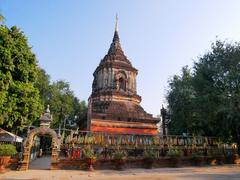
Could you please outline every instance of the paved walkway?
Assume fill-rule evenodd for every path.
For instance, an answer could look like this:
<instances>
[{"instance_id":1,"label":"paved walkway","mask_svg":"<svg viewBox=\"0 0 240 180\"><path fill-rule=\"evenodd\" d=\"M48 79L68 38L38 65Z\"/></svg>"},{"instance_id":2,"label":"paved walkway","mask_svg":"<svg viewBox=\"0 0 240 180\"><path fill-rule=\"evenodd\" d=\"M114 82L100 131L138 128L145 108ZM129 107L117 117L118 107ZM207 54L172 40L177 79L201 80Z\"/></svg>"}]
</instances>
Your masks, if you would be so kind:
<instances>
[{"instance_id":1,"label":"paved walkway","mask_svg":"<svg viewBox=\"0 0 240 180\"><path fill-rule=\"evenodd\" d=\"M52 156L44 156L40 158L37 158L31 162L30 161L29 168L29 169L42 170L48 170L50 169L51 157Z\"/></svg>"},{"instance_id":2,"label":"paved walkway","mask_svg":"<svg viewBox=\"0 0 240 180\"><path fill-rule=\"evenodd\" d=\"M207 180L240 180L240 166L232 165L223 165L225 166L203 167L197 167L175 168L165 168L149 169L151 170L145 169L129 169L124 171L104 170L99 170L94 172L90 172L79 170L39 170L17 171L10 171L4 174L0 174L0 179L3 180L147 180Z\"/></svg>"}]
</instances>

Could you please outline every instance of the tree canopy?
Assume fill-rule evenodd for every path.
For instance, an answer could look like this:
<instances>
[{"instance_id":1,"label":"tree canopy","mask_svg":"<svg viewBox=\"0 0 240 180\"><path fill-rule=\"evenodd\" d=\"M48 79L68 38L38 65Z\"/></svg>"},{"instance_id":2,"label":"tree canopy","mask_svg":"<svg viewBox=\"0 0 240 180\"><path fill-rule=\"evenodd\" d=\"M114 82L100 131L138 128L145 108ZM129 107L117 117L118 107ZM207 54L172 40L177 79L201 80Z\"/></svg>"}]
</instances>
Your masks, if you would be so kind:
<instances>
[{"instance_id":1,"label":"tree canopy","mask_svg":"<svg viewBox=\"0 0 240 180\"><path fill-rule=\"evenodd\" d=\"M195 92L192 86L192 74L190 70L187 66L186 66L182 68L182 73L180 76L176 75L172 78L169 82L170 91L168 92L167 99L169 105L168 110L169 108L170 118L171 120L168 126L169 126L169 130L171 134L175 134L190 133L188 132L194 133L192 128L193 123L192 122L194 118L194 114L192 113L192 109L194 105L194 102Z\"/></svg>"},{"instance_id":2,"label":"tree canopy","mask_svg":"<svg viewBox=\"0 0 240 180\"><path fill-rule=\"evenodd\" d=\"M169 90L167 96L171 121L169 128L170 132L180 134L184 132L187 132L194 135L203 135L220 137L226 141L232 141L240 143L240 43L230 43L218 40L212 44L211 50L202 56L195 62L192 70L184 68L181 76L174 76L169 82Z\"/></svg>"},{"instance_id":3,"label":"tree canopy","mask_svg":"<svg viewBox=\"0 0 240 180\"><path fill-rule=\"evenodd\" d=\"M36 79L37 64L35 56L31 51L31 49L28 45L27 39L21 31L15 26L9 29L9 28L1 24L0 29L0 94L0 125L8 129L12 128L17 129L22 129L26 125L33 123L39 116L43 108L41 103L38 89L35 87Z\"/></svg>"},{"instance_id":4,"label":"tree canopy","mask_svg":"<svg viewBox=\"0 0 240 180\"><path fill-rule=\"evenodd\" d=\"M50 80L50 76L43 69L39 68L37 72L38 76L37 77L37 81L36 86L40 92L41 101L44 106L50 105L51 114L53 114L53 119L52 126L53 128L57 128L60 126L58 125L63 126L65 120L66 124L66 127L71 128L73 128L73 126L77 126L79 121L84 117L87 112L87 107L85 101L81 101L75 96L73 91L70 88L70 84L62 80L55 81L51 83Z\"/></svg>"},{"instance_id":5,"label":"tree canopy","mask_svg":"<svg viewBox=\"0 0 240 180\"><path fill-rule=\"evenodd\" d=\"M15 26L9 28L4 25L0 25L0 126L5 129L12 131L22 131L24 127L31 125L38 125L39 121L38 120L44 109L49 103L51 112L53 115L53 120L52 127L59 127L66 119L66 127L77 128L78 123L85 115L87 111L86 103L84 101L80 101L74 94L67 82L63 81L50 82L50 77L43 69L38 66L36 58L28 44L26 36ZM4 20L3 16L0 16L0 23Z\"/></svg>"}]
</instances>

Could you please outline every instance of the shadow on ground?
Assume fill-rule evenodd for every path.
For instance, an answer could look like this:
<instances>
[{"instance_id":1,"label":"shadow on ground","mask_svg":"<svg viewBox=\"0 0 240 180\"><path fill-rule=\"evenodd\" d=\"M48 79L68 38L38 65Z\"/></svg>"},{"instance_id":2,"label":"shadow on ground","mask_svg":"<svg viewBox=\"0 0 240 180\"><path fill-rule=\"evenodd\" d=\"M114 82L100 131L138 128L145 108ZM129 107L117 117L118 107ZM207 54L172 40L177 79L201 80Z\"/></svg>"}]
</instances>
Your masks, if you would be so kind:
<instances>
[{"instance_id":1,"label":"shadow on ground","mask_svg":"<svg viewBox=\"0 0 240 180\"><path fill-rule=\"evenodd\" d=\"M185 179L198 180L239 180L240 175L240 171L239 173L224 174L220 173L208 174L202 174L204 173L199 174L187 175L182 175L178 177Z\"/></svg>"},{"instance_id":2,"label":"shadow on ground","mask_svg":"<svg viewBox=\"0 0 240 180\"><path fill-rule=\"evenodd\" d=\"M29 168L29 169L36 170L49 170L51 165L51 156L44 156L40 158L37 158L31 162L30 161Z\"/></svg>"}]
</instances>

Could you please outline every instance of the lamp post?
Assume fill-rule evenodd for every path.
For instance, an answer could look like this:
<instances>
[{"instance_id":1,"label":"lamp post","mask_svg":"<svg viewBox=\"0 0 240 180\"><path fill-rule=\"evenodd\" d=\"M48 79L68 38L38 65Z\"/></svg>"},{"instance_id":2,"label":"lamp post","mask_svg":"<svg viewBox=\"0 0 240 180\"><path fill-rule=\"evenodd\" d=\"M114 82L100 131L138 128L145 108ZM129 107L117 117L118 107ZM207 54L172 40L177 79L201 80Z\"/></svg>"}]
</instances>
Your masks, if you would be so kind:
<instances>
[{"instance_id":1,"label":"lamp post","mask_svg":"<svg viewBox=\"0 0 240 180\"><path fill-rule=\"evenodd\" d=\"M162 118L162 122L163 136L166 136L166 119L167 111L164 107L163 104L162 107L160 111L161 113Z\"/></svg>"},{"instance_id":2,"label":"lamp post","mask_svg":"<svg viewBox=\"0 0 240 180\"><path fill-rule=\"evenodd\" d=\"M69 116L64 116L63 123L63 127L62 138L64 142L65 135L65 131L66 121L68 117Z\"/></svg>"}]
</instances>

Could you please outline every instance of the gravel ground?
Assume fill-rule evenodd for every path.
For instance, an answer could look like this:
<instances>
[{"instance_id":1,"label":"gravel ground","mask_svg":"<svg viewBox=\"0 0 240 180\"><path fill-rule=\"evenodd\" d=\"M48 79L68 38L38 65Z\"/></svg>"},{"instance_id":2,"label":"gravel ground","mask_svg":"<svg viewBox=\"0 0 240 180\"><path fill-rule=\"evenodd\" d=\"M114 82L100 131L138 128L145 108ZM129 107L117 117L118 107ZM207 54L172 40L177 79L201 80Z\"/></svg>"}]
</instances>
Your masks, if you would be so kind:
<instances>
[{"instance_id":1,"label":"gravel ground","mask_svg":"<svg viewBox=\"0 0 240 180\"><path fill-rule=\"evenodd\" d=\"M130 169L122 171L108 170L98 170L93 172L89 172L80 170L36 170L34 169L26 171L9 171L4 174L0 174L0 179L3 180L64 180L69 180L67 179L75 180L79 179L84 180L130 180L240 180L240 166L232 165L223 165L225 166L203 167L198 167L176 168L165 168L149 169L151 170L145 169Z\"/></svg>"}]
</instances>

